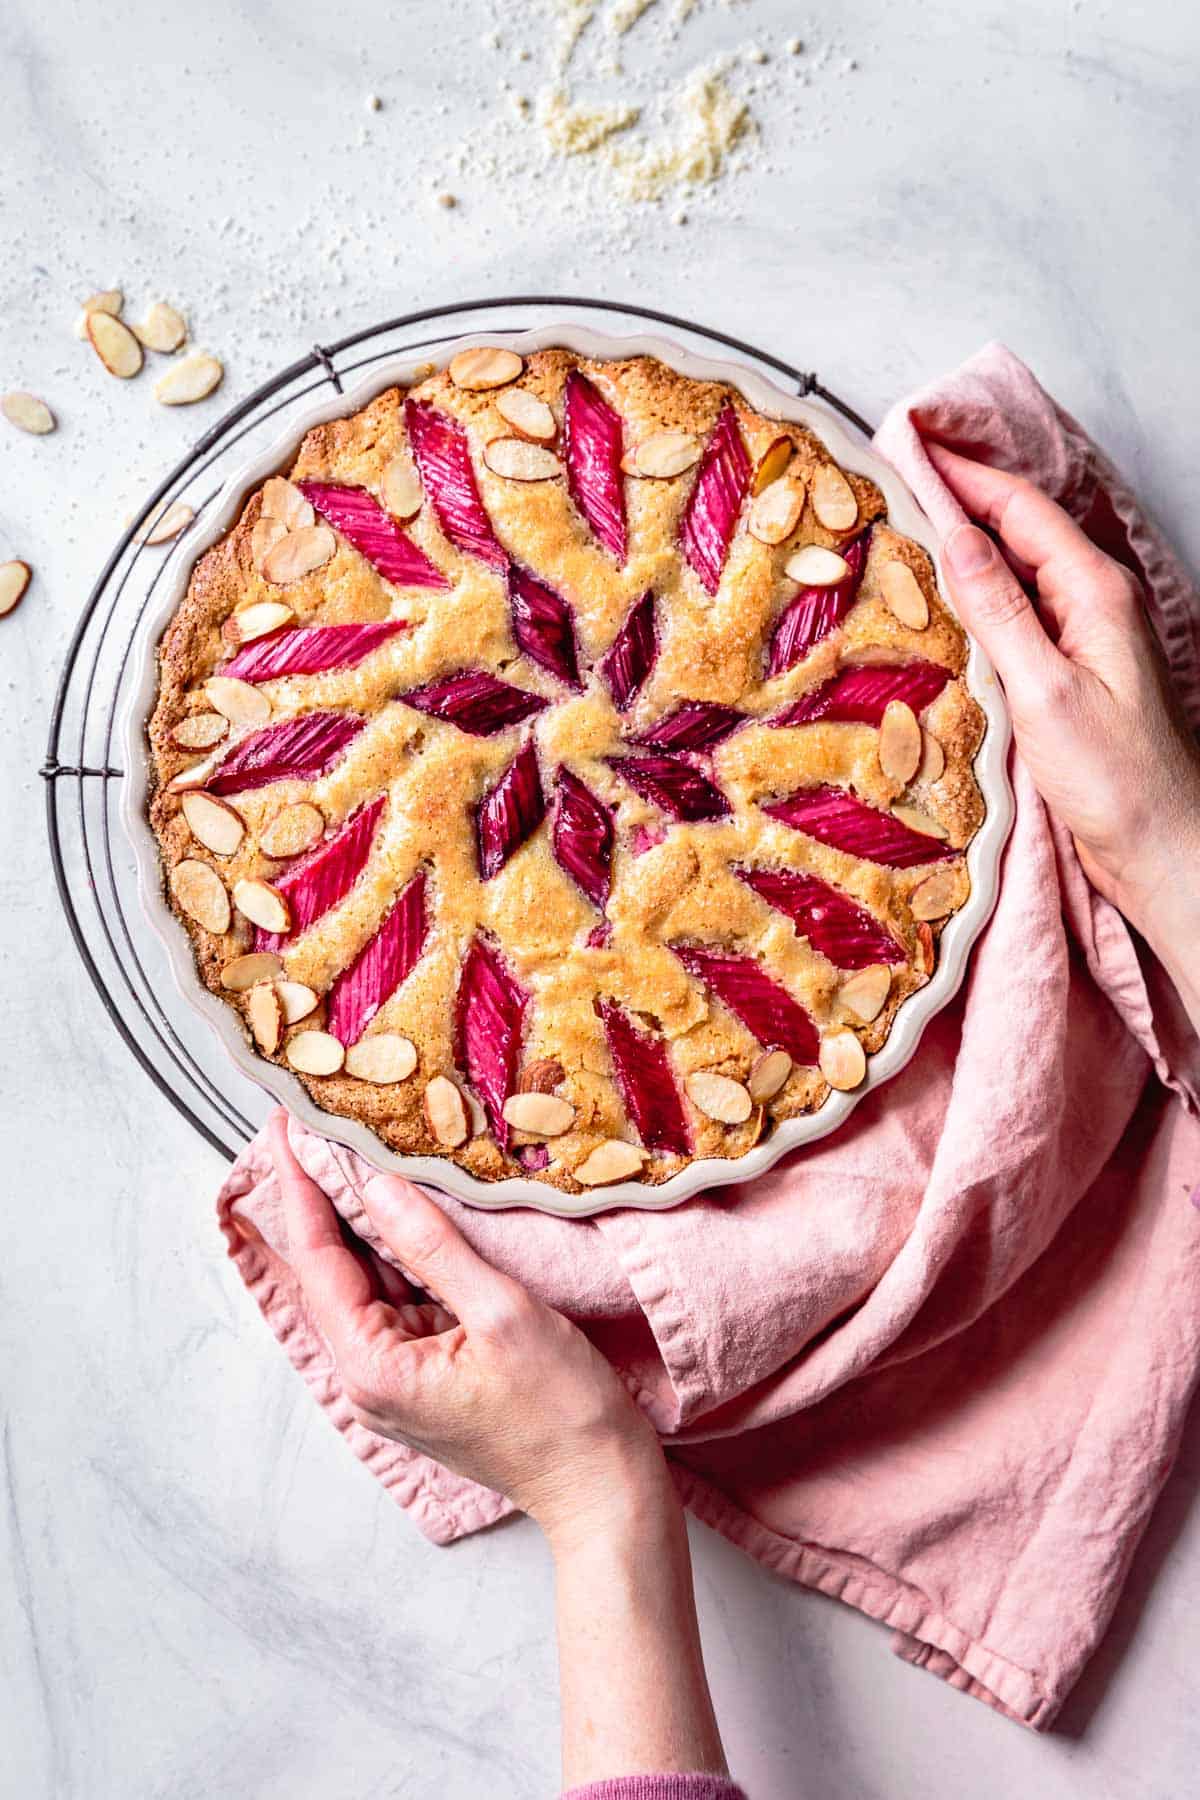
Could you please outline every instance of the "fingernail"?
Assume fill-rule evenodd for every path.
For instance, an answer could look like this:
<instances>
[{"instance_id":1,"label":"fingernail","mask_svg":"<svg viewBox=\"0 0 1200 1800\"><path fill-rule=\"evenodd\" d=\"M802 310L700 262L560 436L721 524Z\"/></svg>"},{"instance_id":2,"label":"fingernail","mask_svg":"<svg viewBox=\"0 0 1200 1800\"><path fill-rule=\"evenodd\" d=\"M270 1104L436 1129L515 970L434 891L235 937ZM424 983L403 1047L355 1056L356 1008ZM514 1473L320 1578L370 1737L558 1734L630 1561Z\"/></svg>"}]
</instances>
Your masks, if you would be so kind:
<instances>
[{"instance_id":1,"label":"fingernail","mask_svg":"<svg viewBox=\"0 0 1200 1800\"><path fill-rule=\"evenodd\" d=\"M954 575L968 577L980 573L993 563L996 553L992 541L982 530L972 524L962 524L955 528L945 542L943 549L945 560Z\"/></svg>"}]
</instances>

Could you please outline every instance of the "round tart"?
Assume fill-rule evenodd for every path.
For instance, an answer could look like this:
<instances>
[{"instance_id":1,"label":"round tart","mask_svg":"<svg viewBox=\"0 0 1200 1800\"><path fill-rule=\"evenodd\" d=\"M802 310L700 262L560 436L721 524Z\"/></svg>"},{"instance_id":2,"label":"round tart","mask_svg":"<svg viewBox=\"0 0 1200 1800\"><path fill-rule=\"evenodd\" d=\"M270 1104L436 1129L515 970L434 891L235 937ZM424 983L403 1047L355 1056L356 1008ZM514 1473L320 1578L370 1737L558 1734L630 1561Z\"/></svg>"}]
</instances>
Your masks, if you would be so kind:
<instances>
[{"instance_id":1,"label":"round tart","mask_svg":"<svg viewBox=\"0 0 1200 1800\"><path fill-rule=\"evenodd\" d=\"M233 529L200 560L161 645L151 810L171 905L190 933L201 978L239 1012L258 1053L294 1071L323 1109L365 1123L395 1152L446 1156L485 1181L523 1174L571 1193L620 1181L663 1182L696 1157L739 1158L778 1123L862 1084L904 1001L932 977L942 928L970 890L964 853L985 811L972 768L984 717L963 681L968 649L923 549L891 527L875 484L839 467L813 432L754 412L733 388L682 376L650 357L595 362L552 348L523 358L501 347L469 351L410 390L388 389L355 415L312 430L291 467L250 494Z\"/></svg>"}]
</instances>

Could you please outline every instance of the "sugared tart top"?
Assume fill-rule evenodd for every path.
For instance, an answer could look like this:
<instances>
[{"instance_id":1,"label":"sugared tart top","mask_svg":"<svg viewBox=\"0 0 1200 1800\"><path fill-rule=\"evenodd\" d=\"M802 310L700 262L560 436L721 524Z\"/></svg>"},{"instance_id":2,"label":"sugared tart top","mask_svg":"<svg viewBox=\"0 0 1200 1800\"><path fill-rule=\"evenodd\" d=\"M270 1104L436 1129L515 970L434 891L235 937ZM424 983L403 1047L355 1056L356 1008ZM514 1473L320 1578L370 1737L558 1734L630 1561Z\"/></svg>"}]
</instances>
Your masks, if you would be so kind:
<instances>
[{"instance_id":1,"label":"sugared tart top","mask_svg":"<svg viewBox=\"0 0 1200 1800\"><path fill-rule=\"evenodd\" d=\"M963 853L984 812L972 768L983 716L964 686L965 637L939 597L926 553L888 525L883 497L868 479L841 471L816 435L753 412L733 389L682 377L651 358L593 363L554 349L528 357L488 346L459 353L446 370L308 434L292 469L251 493L234 528L201 559L161 648L161 689L150 729L157 781L152 811L173 906L191 934L202 979L239 1011L260 1054L295 1070L323 1109L364 1121L395 1151L446 1155L485 1180L521 1173L569 1191L626 1179L658 1184L695 1157L739 1157L780 1121L859 1084L906 998L932 975L941 926L969 894Z\"/></svg>"}]
</instances>

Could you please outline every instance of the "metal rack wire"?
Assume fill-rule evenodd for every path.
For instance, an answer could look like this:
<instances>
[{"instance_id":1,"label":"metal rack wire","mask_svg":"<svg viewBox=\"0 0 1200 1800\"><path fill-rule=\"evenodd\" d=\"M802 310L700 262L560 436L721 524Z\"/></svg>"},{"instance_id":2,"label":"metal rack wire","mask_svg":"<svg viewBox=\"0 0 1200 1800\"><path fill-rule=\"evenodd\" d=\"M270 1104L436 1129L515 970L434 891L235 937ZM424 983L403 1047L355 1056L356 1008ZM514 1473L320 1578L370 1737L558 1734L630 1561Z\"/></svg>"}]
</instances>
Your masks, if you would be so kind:
<instances>
[{"instance_id":1,"label":"metal rack wire","mask_svg":"<svg viewBox=\"0 0 1200 1800\"><path fill-rule=\"evenodd\" d=\"M157 487L110 554L86 602L69 646L52 713L43 767L50 851L58 892L77 950L111 1020L142 1069L211 1145L232 1160L257 1129L271 1104L266 1094L232 1068L212 1033L180 1001L158 945L142 924L132 864L117 814L122 770L113 763L114 734L128 687L136 675L129 660L134 635L166 565L161 551L135 543L135 532L157 508L183 498L199 517L213 504L228 475L285 424L290 411L330 384L336 391L386 358L479 329L514 330L571 318L620 332L658 324L703 353L718 346L832 407L866 436L871 427L817 377L736 338L651 308L610 305L600 299L545 296L514 296L422 309L313 350L267 381L215 423Z\"/></svg>"}]
</instances>

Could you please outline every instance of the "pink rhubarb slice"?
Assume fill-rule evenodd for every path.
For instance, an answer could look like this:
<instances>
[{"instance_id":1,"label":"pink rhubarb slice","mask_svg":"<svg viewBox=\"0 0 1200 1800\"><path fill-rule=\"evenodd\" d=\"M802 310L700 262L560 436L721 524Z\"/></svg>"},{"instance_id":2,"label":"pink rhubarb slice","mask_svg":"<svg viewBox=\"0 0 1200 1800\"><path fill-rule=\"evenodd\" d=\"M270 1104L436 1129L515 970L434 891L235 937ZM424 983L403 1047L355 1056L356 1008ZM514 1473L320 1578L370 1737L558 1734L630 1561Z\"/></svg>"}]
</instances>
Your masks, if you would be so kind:
<instances>
[{"instance_id":1,"label":"pink rhubarb slice","mask_svg":"<svg viewBox=\"0 0 1200 1800\"><path fill-rule=\"evenodd\" d=\"M271 724L237 742L205 783L209 792L219 795L253 790L286 779L313 780L328 771L342 756L364 727L364 721L354 713L338 711L319 711Z\"/></svg>"},{"instance_id":2,"label":"pink rhubarb slice","mask_svg":"<svg viewBox=\"0 0 1200 1800\"><path fill-rule=\"evenodd\" d=\"M774 628L766 658L766 674L769 678L787 671L804 658L815 645L831 633L842 621L854 603L865 567L869 536L868 530L841 551L849 570L841 582L829 586L800 588L783 611Z\"/></svg>"},{"instance_id":3,"label":"pink rhubarb slice","mask_svg":"<svg viewBox=\"0 0 1200 1800\"><path fill-rule=\"evenodd\" d=\"M676 943L671 947L689 973L720 1000L765 1048L784 1048L798 1064L813 1065L818 1061L819 1035L808 1013L752 958Z\"/></svg>"},{"instance_id":4,"label":"pink rhubarb slice","mask_svg":"<svg viewBox=\"0 0 1200 1800\"><path fill-rule=\"evenodd\" d=\"M824 784L798 790L780 801L764 805L763 812L829 846L887 867L907 868L955 857L958 853L942 841L914 830L891 815L868 805L836 785Z\"/></svg>"},{"instance_id":5,"label":"pink rhubarb slice","mask_svg":"<svg viewBox=\"0 0 1200 1800\"><path fill-rule=\"evenodd\" d=\"M497 875L512 855L537 829L545 815L545 804L535 747L530 739L479 803L476 815L477 853L481 877L487 881Z\"/></svg>"},{"instance_id":6,"label":"pink rhubarb slice","mask_svg":"<svg viewBox=\"0 0 1200 1800\"><path fill-rule=\"evenodd\" d=\"M346 896L365 866L387 796L381 795L359 808L340 828L287 870L273 884L288 902L293 926L285 935L257 930L255 949L275 950L307 929Z\"/></svg>"},{"instance_id":7,"label":"pink rhubarb slice","mask_svg":"<svg viewBox=\"0 0 1200 1800\"><path fill-rule=\"evenodd\" d=\"M339 532L387 580L398 586L442 589L450 587L449 580L403 530L397 522L365 489L304 479L295 484L322 517Z\"/></svg>"},{"instance_id":8,"label":"pink rhubarb slice","mask_svg":"<svg viewBox=\"0 0 1200 1800\"><path fill-rule=\"evenodd\" d=\"M608 765L642 797L675 819L684 822L702 822L727 816L731 810L728 800L719 788L690 763L679 757L650 752L646 754L607 758Z\"/></svg>"},{"instance_id":9,"label":"pink rhubarb slice","mask_svg":"<svg viewBox=\"0 0 1200 1800\"><path fill-rule=\"evenodd\" d=\"M627 528L621 459L623 446L621 417L602 397L593 383L578 370L572 370L566 381L564 397L564 451L570 493L600 542L623 565L627 554Z\"/></svg>"},{"instance_id":10,"label":"pink rhubarb slice","mask_svg":"<svg viewBox=\"0 0 1200 1800\"><path fill-rule=\"evenodd\" d=\"M220 670L223 675L257 683L293 675L307 675L354 666L395 635L409 628L404 621L380 621L287 629L256 639L242 647Z\"/></svg>"},{"instance_id":11,"label":"pink rhubarb slice","mask_svg":"<svg viewBox=\"0 0 1200 1800\"><path fill-rule=\"evenodd\" d=\"M680 539L683 555L710 594L717 591L732 536L748 487L753 466L742 437L733 403L726 401L706 446L681 525Z\"/></svg>"},{"instance_id":12,"label":"pink rhubarb slice","mask_svg":"<svg viewBox=\"0 0 1200 1800\"><path fill-rule=\"evenodd\" d=\"M503 681L484 670L466 670L397 696L403 704L453 724L471 735L488 736L517 725L545 708L550 703L543 697Z\"/></svg>"},{"instance_id":13,"label":"pink rhubarb slice","mask_svg":"<svg viewBox=\"0 0 1200 1800\"><path fill-rule=\"evenodd\" d=\"M581 691L572 608L565 599L530 571L513 562L509 564L507 580L510 611L516 643L525 654L569 688Z\"/></svg>"},{"instance_id":14,"label":"pink rhubarb slice","mask_svg":"<svg viewBox=\"0 0 1200 1800\"><path fill-rule=\"evenodd\" d=\"M427 402L419 402L410 398L405 405L405 422L423 487L446 537L461 550L478 557L501 570L507 566L508 556L496 539L476 483L467 434L457 420Z\"/></svg>"},{"instance_id":15,"label":"pink rhubarb slice","mask_svg":"<svg viewBox=\"0 0 1200 1800\"><path fill-rule=\"evenodd\" d=\"M844 894L813 875L802 871L735 866L735 873L767 903L792 920L799 934L838 968L853 970L881 963L900 964L907 960L905 950L875 916Z\"/></svg>"},{"instance_id":16,"label":"pink rhubarb slice","mask_svg":"<svg viewBox=\"0 0 1200 1800\"><path fill-rule=\"evenodd\" d=\"M502 1149L508 1149L509 1131L502 1111L506 1098L515 1090L521 1051L522 1026L528 997L507 966L497 949L484 937L475 936L463 964L456 1002L456 1057L485 1110L491 1130Z\"/></svg>"},{"instance_id":17,"label":"pink rhubarb slice","mask_svg":"<svg viewBox=\"0 0 1200 1800\"><path fill-rule=\"evenodd\" d=\"M618 1087L628 1114L646 1149L687 1156L691 1148L690 1134L663 1040L638 1029L623 1008L608 998L596 1003L604 1027Z\"/></svg>"},{"instance_id":18,"label":"pink rhubarb slice","mask_svg":"<svg viewBox=\"0 0 1200 1800\"><path fill-rule=\"evenodd\" d=\"M557 777L557 791L552 840L555 859L591 902L602 912L606 907L611 889L611 866L614 837L613 821L609 810L587 786L566 767L560 767Z\"/></svg>"},{"instance_id":19,"label":"pink rhubarb slice","mask_svg":"<svg viewBox=\"0 0 1200 1800\"><path fill-rule=\"evenodd\" d=\"M421 956L428 933L426 906L426 874L421 870L403 887L379 927L347 968L337 976L329 992L328 1031L346 1045L356 1043L379 1010L404 981Z\"/></svg>"},{"instance_id":20,"label":"pink rhubarb slice","mask_svg":"<svg viewBox=\"0 0 1200 1800\"><path fill-rule=\"evenodd\" d=\"M729 736L745 722L745 715L727 705L697 701L687 701L631 741L673 753L702 751L713 747Z\"/></svg>"},{"instance_id":21,"label":"pink rhubarb slice","mask_svg":"<svg viewBox=\"0 0 1200 1800\"><path fill-rule=\"evenodd\" d=\"M647 590L631 609L612 644L599 663L599 670L608 686L616 709L624 714L630 708L653 668L658 648L653 591Z\"/></svg>"},{"instance_id":22,"label":"pink rhubarb slice","mask_svg":"<svg viewBox=\"0 0 1200 1800\"><path fill-rule=\"evenodd\" d=\"M871 664L849 665L768 721L775 727L796 726L819 720L857 722L879 727L889 702L902 701L918 714L935 700L952 677L950 671L928 661L917 659L895 666Z\"/></svg>"}]
</instances>

